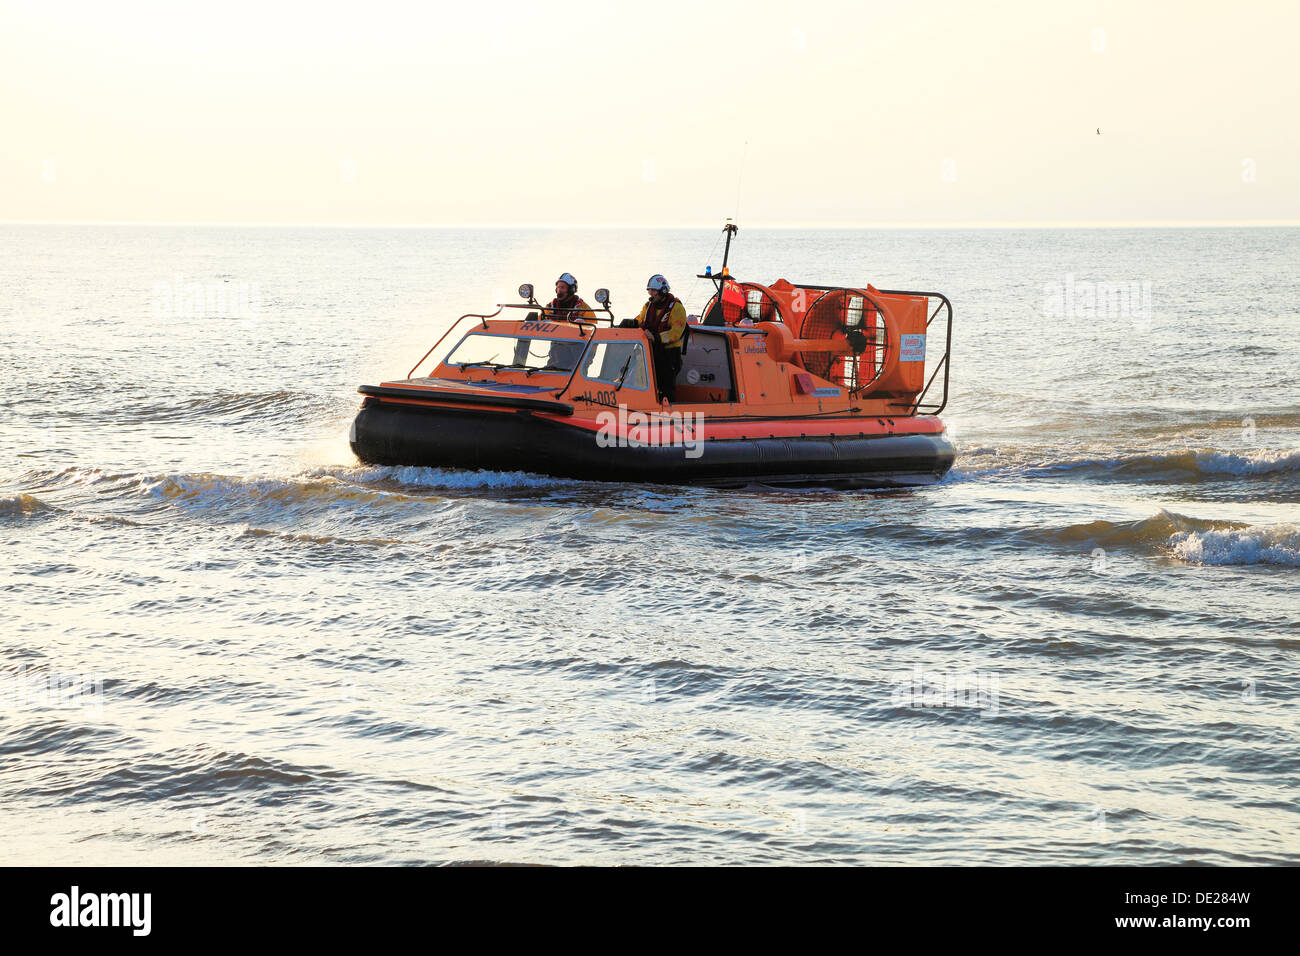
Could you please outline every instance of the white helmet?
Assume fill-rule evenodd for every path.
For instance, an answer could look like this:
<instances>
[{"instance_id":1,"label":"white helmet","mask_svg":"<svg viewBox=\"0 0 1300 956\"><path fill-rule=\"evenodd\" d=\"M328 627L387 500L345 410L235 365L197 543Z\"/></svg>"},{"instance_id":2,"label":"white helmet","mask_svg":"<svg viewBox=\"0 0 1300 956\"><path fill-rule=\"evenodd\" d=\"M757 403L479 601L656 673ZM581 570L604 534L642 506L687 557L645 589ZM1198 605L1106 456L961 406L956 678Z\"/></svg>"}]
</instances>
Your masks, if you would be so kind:
<instances>
[{"instance_id":1,"label":"white helmet","mask_svg":"<svg viewBox=\"0 0 1300 956\"><path fill-rule=\"evenodd\" d=\"M566 272L557 278L556 282L563 282L568 286L571 293L576 293L578 288L578 283L576 279L571 273Z\"/></svg>"},{"instance_id":2,"label":"white helmet","mask_svg":"<svg viewBox=\"0 0 1300 956\"><path fill-rule=\"evenodd\" d=\"M647 281L647 291L656 292L670 292L670 287L668 281L664 276L656 274Z\"/></svg>"}]
</instances>

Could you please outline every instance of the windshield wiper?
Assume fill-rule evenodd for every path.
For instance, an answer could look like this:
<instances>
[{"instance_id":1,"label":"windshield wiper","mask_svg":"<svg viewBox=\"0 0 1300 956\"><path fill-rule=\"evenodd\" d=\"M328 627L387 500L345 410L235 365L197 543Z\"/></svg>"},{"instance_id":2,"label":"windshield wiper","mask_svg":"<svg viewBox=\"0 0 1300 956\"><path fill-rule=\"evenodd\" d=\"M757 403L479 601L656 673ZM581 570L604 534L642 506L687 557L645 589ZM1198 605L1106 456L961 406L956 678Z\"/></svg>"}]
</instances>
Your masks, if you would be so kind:
<instances>
[{"instance_id":1,"label":"windshield wiper","mask_svg":"<svg viewBox=\"0 0 1300 956\"><path fill-rule=\"evenodd\" d=\"M476 367L486 368L494 372L502 369L517 368L522 368L522 365L509 365L487 361L482 361L478 362L467 362L459 363L458 367L462 369Z\"/></svg>"},{"instance_id":2,"label":"windshield wiper","mask_svg":"<svg viewBox=\"0 0 1300 956\"><path fill-rule=\"evenodd\" d=\"M618 379L617 379L615 391L621 390L626 376L628 373L634 357L636 353L634 351L629 357L627 361L623 367Z\"/></svg>"},{"instance_id":3,"label":"windshield wiper","mask_svg":"<svg viewBox=\"0 0 1300 956\"><path fill-rule=\"evenodd\" d=\"M532 368L527 371L526 377L530 377L534 373L546 371L568 372L573 370L567 367L549 364L544 366Z\"/></svg>"}]
</instances>

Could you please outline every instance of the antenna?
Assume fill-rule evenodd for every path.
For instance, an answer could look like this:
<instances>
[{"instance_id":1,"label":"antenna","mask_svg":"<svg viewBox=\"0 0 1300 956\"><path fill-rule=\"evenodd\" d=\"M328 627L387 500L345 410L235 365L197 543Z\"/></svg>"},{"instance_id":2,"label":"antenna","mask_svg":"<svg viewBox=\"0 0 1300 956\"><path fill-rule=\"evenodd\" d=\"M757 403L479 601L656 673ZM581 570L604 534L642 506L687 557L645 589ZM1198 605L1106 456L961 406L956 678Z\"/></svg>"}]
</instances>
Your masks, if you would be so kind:
<instances>
[{"instance_id":1,"label":"antenna","mask_svg":"<svg viewBox=\"0 0 1300 956\"><path fill-rule=\"evenodd\" d=\"M737 194L735 211L732 218L739 218L739 210L741 199L741 189L743 182L743 175L748 146L748 140L746 139L743 145L741 162L739 168L737 182Z\"/></svg>"},{"instance_id":2,"label":"antenna","mask_svg":"<svg viewBox=\"0 0 1300 956\"><path fill-rule=\"evenodd\" d=\"M723 230L726 240L722 266L719 272L713 273L711 266L706 265L704 273L695 278L700 279L707 279L714 283L716 290L715 297L708 301L715 303L712 309L707 309L703 319L705 325L722 325L726 323L723 319L722 298L726 282L730 277L728 265L730 246L732 237L738 232L738 227L729 217L725 222ZM716 317L717 321L712 321Z\"/></svg>"},{"instance_id":3,"label":"antenna","mask_svg":"<svg viewBox=\"0 0 1300 956\"><path fill-rule=\"evenodd\" d=\"M724 249L724 256L722 266L723 275L727 274L727 268L731 239L738 231L738 227L729 217L724 226L724 232L726 236L726 243Z\"/></svg>"}]
</instances>

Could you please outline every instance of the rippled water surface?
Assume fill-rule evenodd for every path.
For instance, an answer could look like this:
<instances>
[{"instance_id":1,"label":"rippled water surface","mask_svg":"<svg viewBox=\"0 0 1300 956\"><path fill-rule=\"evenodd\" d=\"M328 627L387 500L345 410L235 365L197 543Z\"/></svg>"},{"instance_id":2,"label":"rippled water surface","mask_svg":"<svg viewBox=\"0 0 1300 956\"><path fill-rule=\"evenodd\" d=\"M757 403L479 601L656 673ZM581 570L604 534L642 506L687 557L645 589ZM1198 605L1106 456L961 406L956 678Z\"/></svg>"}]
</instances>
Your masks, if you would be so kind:
<instances>
[{"instance_id":1,"label":"rippled water surface","mask_svg":"<svg viewBox=\"0 0 1300 956\"><path fill-rule=\"evenodd\" d=\"M1299 863L1300 411L1294 229L740 233L732 260L742 277L943 290L957 307L948 424L960 457L943 484L909 492L706 491L358 465L346 445L358 384L403 374L454 317L571 270L587 292L608 284L620 316L634 312L646 274L663 271L695 308L706 292L693 278L716 246L713 232L558 232L11 226L0 228L0 544L0 863L497 862L606 863ZM1138 283L1122 315L1087 305L1093 283Z\"/></svg>"}]
</instances>

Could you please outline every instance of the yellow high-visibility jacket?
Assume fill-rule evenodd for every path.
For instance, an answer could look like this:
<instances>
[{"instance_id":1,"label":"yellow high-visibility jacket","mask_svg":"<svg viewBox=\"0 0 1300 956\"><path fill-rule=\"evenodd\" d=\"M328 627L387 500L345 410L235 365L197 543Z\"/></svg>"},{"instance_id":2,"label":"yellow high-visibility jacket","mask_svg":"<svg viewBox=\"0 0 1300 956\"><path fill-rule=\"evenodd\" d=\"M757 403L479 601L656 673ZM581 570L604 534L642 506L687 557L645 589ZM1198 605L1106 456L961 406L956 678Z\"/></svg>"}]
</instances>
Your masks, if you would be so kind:
<instances>
[{"instance_id":1,"label":"yellow high-visibility jacket","mask_svg":"<svg viewBox=\"0 0 1300 956\"><path fill-rule=\"evenodd\" d=\"M666 348L681 349L687 327L687 314L684 305L674 297L670 305L662 309L654 306L648 301L642 308L636 319L638 325L651 333L657 341Z\"/></svg>"}]
</instances>

